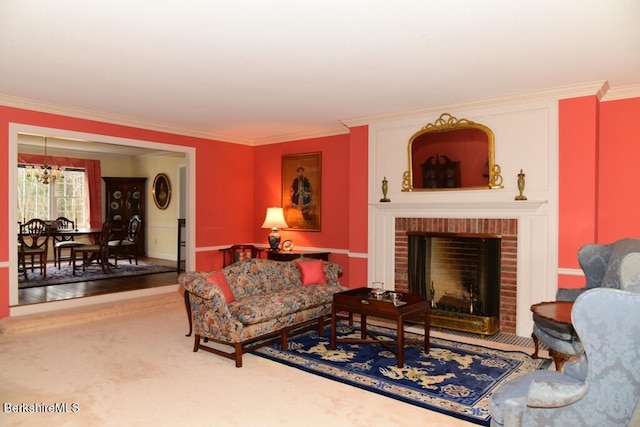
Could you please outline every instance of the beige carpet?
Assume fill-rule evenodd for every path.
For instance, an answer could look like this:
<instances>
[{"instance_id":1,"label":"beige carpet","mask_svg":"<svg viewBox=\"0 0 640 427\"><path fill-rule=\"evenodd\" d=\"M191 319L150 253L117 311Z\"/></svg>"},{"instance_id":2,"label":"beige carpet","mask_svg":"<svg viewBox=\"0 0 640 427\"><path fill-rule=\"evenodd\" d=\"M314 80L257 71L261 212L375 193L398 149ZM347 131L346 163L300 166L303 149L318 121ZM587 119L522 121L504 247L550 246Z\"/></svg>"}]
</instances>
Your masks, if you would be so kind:
<instances>
[{"instance_id":1,"label":"beige carpet","mask_svg":"<svg viewBox=\"0 0 640 427\"><path fill-rule=\"evenodd\" d=\"M79 411L72 413L0 413L0 426L174 426L181 425L204 426L254 426L258 427L341 426L468 426L472 424L313 375L249 354L245 356L243 368L235 368L232 361L202 351L192 353L192 337L185 337L187 322L181 295L157 296L159 303L155 309L149 309L149 303L138 313L129 305L122 311L104 306L97 309L99 320L91 321L87 316L87 308L77 312L80 324L72 325L73 316L67 315L64 322L54 321L56 328L46 328L46 315L0 322L0 364L3 368L0 384L0 398L4 405L47 405L64 403L77 404Z\"/></svg>"}]
</instances>

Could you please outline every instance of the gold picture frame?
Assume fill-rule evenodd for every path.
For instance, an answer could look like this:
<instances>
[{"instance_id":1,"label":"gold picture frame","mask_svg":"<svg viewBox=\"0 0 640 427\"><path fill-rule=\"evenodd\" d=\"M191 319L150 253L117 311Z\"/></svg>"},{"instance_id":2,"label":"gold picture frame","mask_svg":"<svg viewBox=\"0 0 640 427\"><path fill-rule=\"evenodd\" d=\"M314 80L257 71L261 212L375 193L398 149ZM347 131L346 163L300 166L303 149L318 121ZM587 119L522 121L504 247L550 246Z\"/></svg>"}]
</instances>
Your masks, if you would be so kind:
<instances>
[{"instance_id":1,"label":"gold picture frame","mask_svg":"<svg viewBox=\"0 0 640 427\"><path fill-rule=\"evenodd\" d=\"M170 182L168 176L164 173L158 173L154 179L152 189L152 197L155 204L158 209L163 210L167 209L169 205L171 197L171 189Z\"/></svg>"},{"instance_id":2,"label":"gold picture frame","mask_svg":"<svg viewBox=\"0 0 640 427\"><path fill-rule=\"evenodd\" d=\"M322 159L321 152L282 156L282 205L286 221L289 226L286 230L305 231L321 231L322 178Z\"/></svg>"}]
</instances>

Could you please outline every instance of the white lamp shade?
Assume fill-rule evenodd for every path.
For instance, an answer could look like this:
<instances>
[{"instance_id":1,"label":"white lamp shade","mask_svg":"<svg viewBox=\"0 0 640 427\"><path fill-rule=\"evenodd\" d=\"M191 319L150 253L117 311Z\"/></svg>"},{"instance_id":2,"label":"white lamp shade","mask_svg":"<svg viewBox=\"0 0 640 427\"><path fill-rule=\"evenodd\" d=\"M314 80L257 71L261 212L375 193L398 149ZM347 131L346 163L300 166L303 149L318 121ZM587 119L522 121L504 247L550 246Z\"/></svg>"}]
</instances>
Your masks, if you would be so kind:
<instances>
[{"instance_id":1,"label":"white lamp shade","mask_svg":"<svg viewBox=\"0 0 640 427\"><path fill-rule=\"evenodd\" d=\"M287 228L288 226L285 220L284 215L283 208L275 207L267 208L266 216L263 225L262 223L262 228L278 229L279 228Z\"/></svg>"}]
</instances>

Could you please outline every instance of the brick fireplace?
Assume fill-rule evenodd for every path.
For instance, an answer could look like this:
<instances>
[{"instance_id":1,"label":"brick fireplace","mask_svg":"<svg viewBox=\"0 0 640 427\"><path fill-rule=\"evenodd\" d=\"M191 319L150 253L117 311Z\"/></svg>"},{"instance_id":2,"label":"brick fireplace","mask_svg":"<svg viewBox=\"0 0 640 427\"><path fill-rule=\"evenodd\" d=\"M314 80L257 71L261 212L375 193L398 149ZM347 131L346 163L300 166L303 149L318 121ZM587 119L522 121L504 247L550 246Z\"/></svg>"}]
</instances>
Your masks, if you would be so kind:
<instances>
[{"instance_id":1,"label":"brick fireplace","mask_svg":"<svg viewBox=\"0 0 640 427\"><path fill-rule=\"evenodd\" d=\"M517 281L517 241L518 219L509 218L416 218L396 217L394 242L395 264L394 268L395 288L400 291L408 291L408 239L407 232L459 233L484 235L488 234L501 236L501 244L499 306L499 327L501 332L516 333Z\"/></svg>"}]
</instances>

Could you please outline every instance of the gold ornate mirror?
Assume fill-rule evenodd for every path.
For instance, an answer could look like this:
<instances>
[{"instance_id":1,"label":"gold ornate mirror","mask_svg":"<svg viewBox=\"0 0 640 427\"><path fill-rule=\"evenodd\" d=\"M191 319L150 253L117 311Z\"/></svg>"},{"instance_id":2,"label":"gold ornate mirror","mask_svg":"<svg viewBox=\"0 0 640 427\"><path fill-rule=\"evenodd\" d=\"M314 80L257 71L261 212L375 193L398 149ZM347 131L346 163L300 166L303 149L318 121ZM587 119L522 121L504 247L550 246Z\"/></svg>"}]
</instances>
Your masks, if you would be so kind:
<instances>
[{"instance_id":1,"label":"gold ornate mirror","mask_svg":"<svg viewBox=\"0 0 640 427\"><path fill-rule=\"evenodd\" d=\"M486 126L464 119L458 119L444 112L434 123L430 123L414 134L408 142L408 170L403 173L402 191L446 190L459 189L488 189L502 188L502 178L499 167L494 160L495 149L493 132Z\"/></svg>"}]
</instances>

